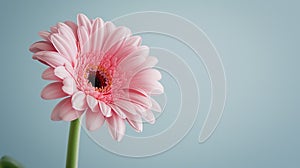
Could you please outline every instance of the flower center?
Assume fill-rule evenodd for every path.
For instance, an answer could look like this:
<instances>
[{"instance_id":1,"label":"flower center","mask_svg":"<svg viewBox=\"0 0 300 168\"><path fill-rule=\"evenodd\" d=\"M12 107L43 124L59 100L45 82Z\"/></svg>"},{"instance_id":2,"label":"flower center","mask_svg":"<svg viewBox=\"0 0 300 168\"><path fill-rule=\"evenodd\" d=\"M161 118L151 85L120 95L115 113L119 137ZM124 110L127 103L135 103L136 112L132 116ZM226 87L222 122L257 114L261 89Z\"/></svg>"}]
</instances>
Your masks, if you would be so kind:
<instances>
[{"instance_id":1,"label":"flower center","mask_svg":"<svg viewBox=\"0 0 300 168\"><path fill-rule=\"evenodd\" d=\"M106 87L107 85L107 80L105 76L100 71L96 71L96 72L93 71L89 73L88 79L90 83L91 83L93 87L102 88Z\"/></svg>"},{"instance_id":2,"label":"flower center","mask_svg":"<svg viewBox=\"0 0 300 168\"><path fill-rule=\"evenodd\" d=\"M100 66L96 68L95 67L88 69L87 76L87 78L89 82L94 87L96 91L103 92L105 92L109 90L111 85L111 77L109 73L105 69Z\"/></svg>"}]
</instances>

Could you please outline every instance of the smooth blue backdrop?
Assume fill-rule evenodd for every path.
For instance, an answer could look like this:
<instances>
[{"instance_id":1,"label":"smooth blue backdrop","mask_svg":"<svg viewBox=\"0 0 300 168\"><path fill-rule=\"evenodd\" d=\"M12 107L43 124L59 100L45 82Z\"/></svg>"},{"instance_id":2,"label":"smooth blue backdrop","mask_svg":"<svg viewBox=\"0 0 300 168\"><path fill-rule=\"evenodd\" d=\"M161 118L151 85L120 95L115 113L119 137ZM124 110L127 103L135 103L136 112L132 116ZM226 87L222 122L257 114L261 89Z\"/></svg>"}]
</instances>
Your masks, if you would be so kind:
<instances>
[{"instance_id":1,"label":"smooth blue backdrop","mask_svg":"<svg viewBox=\"0 0 300 168\"><path fill-rule=\"evenodd\" d=\"M84 132L81 136L79 167L141 167L145 168L156 167L198 167L215 168L219 167L242 168L250 167L265 168L280 168L284 167L295 168L300 166L300 134L299 93L300 89L299 68L299 44L300 34L299 11L300 2L291 0L285 1L224 1L220 0L210 1L163 1L159 0L143 1L68 1L53 0L49 1L12 1L0 1L0 18L1 22L0 41L0 70L1 74L0 91L1 95L0 102L1 107L0 120L0 156L6 154L14 157L28 167L64 167L68 129L68 123L62 122L52 122L49 117L52 109L57 101L44 101L39 97L40 91L47 82L40 79L40 75L45 66L39 64L31 59L31 54L28 50L30 44L40 39L37 35L38 31L47 29L58 21L75 20L77 13L82 12L93 18L99 16L107 20L129 13L147 10L154 10L174 13L189 19L205 31L220 53L226 70L228 86L228 98L222 121L214 134L205 144L197 144L198 134L201 127L204 115L199 115L199 119L189 134L177 145L167 152L151 157L137 159L119 156L104 150L91 141Z\"/></svg>"}]
</instances>

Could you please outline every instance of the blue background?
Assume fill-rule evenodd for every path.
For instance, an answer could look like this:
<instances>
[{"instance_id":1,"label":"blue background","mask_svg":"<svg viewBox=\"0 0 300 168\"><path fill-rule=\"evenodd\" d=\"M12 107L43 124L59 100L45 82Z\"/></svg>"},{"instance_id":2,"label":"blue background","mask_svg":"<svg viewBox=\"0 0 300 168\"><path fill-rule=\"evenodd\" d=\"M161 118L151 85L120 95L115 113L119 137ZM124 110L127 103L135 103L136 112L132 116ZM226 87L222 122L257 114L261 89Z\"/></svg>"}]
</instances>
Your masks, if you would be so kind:
<instances>
[{"instance_id":1,"label":"blue background","mask_svg":"<svg viewBox=\"0 0 300 168\"><path fill-rule=\"evenodd\" d=\"M225 167L237 168L244 167L278 168L285 167L294 168L300 166L300 156L299 93L300 89L299 68L299 52L300 26L299 19L300 13L298 1L199 1L162 1L158 0L144 1L65 1L12 1L0 1L0 16L1 22L0 41L1 57L0 70L1 74L0 90L1 96L0 103L1 107L0 120L0 156L6 154L12 156L21 162L27 167L64 167L68 129L68 122L52 122L49 114L57 101L44 101L39 97L42 87L48 83L40 79L40 74L45 67L31 59L31 54L28 50L30 44L40 39L37 35L38 31L47 29L58 21L71 20L75 21L77 13L82 12L92 18L99 16L106 20L110 20L122 15L138 11L151 10L170 12L184 17L193 22L205 31L220 53L226 71L228 86L228 97L223 117L217 129L211 138L203 144L197 142L204 115L199 115L197 122L189 133L180 143L170 150L155 156L144 158L131 158L119 156L102 149L89 139L86 133L81 134L79 167L185 167L204 167L208 168Z\"/></svg>"}]
</instances>

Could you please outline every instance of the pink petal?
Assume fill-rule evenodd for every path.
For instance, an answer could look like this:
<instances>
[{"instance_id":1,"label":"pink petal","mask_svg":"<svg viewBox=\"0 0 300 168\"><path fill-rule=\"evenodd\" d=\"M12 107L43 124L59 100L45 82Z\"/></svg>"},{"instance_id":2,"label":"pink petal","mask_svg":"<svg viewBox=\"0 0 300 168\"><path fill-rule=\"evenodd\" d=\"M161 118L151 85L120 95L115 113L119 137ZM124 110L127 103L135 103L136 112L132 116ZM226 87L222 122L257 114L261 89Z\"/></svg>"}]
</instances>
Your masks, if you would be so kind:
<instances>
[{"instance_id":1,"label":"pink petal","mask_svg":"<svg viewBox=\"0 0 300 168\"><path fill-rule=\"evenodd\" d=\"M55 121L63 120L67 121L71 121L76 119L80 117L81 116L83 112L82 111L78 111L72 108L71 101L71 97L67 97L69 98L64 99L57 104L53 110L51 115L51 119Z\"/></svg>"},{"instance_id":2,"label":"pink petal","mask_svg":"<svg viewBox=\"0 0 300 168\"><path fill-rule=\"evenodd\" d=\"M122 109L121 110L118 106L111 104L110 105L111 109L120 117L123 119L127 118L126 117L126 116Z\"/></svg>"},{"instance_id":3,"label":"pink petal","mask_svg":"<svg viewBox=\"0 0 300 168\"><path fill-rule=\"evenodd\" d=\"M153 110L157 112L161 112L162 110L159 103L157 102L152 98L150 98L152 103L151 102L152 105L151 110Z\"/></svg>"},{"instance_id":4,"label":"pink petal","mask_svg":"<svg viewBox=\"0 0 300 168\"><path fill-rule=\"evenodd\" d=\"M79 27L81 26L85 27L85 28L89 34L91 31L91 22L88 18L88 17L83 14L78 14L77 17L77 23Z\"/></svg>"},{"instance_id":5,"label":"pink petal","mask_svg":"<svg viewBox=\"0 0 300 168\"><path fill-rule=\"evenodd\" d=\"M76 63L76 58L78 49L77 48L77 40L74 35L73 31L69 26L64 23L58 23L58 27L59 35L68 42L68 49L67 49L69 56L73 62L75 65Z\"/></svg>"},{"instance_id":6,"label":"pink petal","mask_svg":"<svg viewBox=\"0 0 300 168\"><path fill-rule=\"evenodd\" d=\"M88 52L89 46L89 35L85 27L82 26L78 28L78 35L79 43L81 47L81 52L83 53Z\"/></svg>"},{"instance_id":7,"label":"pink petal","mask_svg":"<svg viewBox=\"0 0 300 168\"><path fill-rule=\"evenodd\" d=\"M109 106L105 103L101 101L99 101L99 104L100 110L104 116L109 117L113 116L112 115L111 109L110 106Z\"/></svg>"},{"instance_id":8,"label":"pink petal","mask_svg":"<svg viewBox=\"0 0 300 168\"><path fill-rule=\"evenodd\" d=\"M93 112L88 108L86 112L86 128L91 131L93 131L99 129L103 124L105 120L105 119L101 112Z\"/></svg>"},{"instance_id":9,"label":"pink petal","mask_svg":"<svg viewBox=\"0 0 300 168\"><path fill-rule=\"evenodd\" d=\"M61 116L62 120L67 121L72 121L80 117L83 113L83 111L78 111L74 109L70 106L68 106L66 107L61 109L63 113L61 113Z\"/></svg>"},{"instance_id":10,"label":"pink petal","mask_svg":"<svg viewBox=\"0 0 300 168\"><path fill-rule=\"evenodd\" d=\"M51 34L52 33L58 33L57 26L54 26L50 27Z\"/></svg>"},{"instance_id":11,"label":"pink petal","mask_svg":"<svg viewBox=\"0 0 300 168\"><path fill-rule=\"evenodd\" d=\"M129 90L125 91L125 92L119 99L125 100L130 102L133 103L140 105L147 108L147 109L151 108L151 105L152 107L151 101L149 97L142 93L137 90L131 90L133 89Z\"/></svg>"},{"instance_id":12,"label":"pink petal","mask_svg":"<svg viewBox=\"0 0 300 168\"><path fill-rule=\"evenodd\" d=\"M158 59L157 58L152 56L148 56L146 59L144 64L143 65L143 66L148 68L151 67L155 66L158 62Z\"/></svg>"},{"instance_id":13,"label":"pink petal","mask_svg":"<svg viewBox=\"0 0 300 168\"><path fill-rule=\"evenodd\" d=\"M70 27L71 28L75 38L76 38L76 41L78 41L77 35L77 31L78 27L74 22L70 21L65 21L64 23Z\"/></svg>"},{"instance_id":14,"label":"pink petal","mask_svg":"<svg viewBox=\"0 0 300 168\"><path fill-rule=\"evenodd\" d=\"M58 30L59 34L64 36L64 38L65 36L67 40L72 43L72 49L76 49L76 39L74 35L73 31L69 26L64 23L58 23L57 26L58 26Z\"/></svg>"},{"instance_id":15,"label":"pink petal","mask_svg":"<svg viewBox=\"0 0 300 168\"><path fill-rule=\"evenodd\" d=\"M63 80L63 85L62 90L69 95L73 95L74 93L78 91L76 85L76 83L72 77L68 77Z\"/></svg>"},{"instance_id":16,"label":"pink petal","mask_svg":"<svg viewBox=\"0 0 300 168\"><path fill-rule=\"evenodd\" d=\"M106 22L104 25L104 29L103 30L105 31L104 35L103 39L104 37L104 43L105 43L110 34L116 29L115 25L114 24L110 22Z\"/></svg>"},{"instance_id":17,"label":"pink petal","mask_svg":"<svg viewBox=\"0 0 300 168\"><path fill-rule=\"evenodd\" d=\"M115 45L123 41L131 35L131 33L129 29L125 27L119 27L117 28L109 35L105 41L105 42L102 49L105 53L106 52L109 50Z\"/></svg>"},{"instance_id":18,"label":"pink petal","mask_svg":"<svg viewBox=\"0 0 300 168\"><path fill-rule=\"evenodd\" d=\"M87 95L87 103L89 107L92 111L93 112L99 112L100 111L98 103L98 100L93 97L94 96Z\"/></svg>"},{"instance_id":19,"label":"pink petal","mask_svg":"<svg viewBox=\"0 0 300 168\"><path fill-rule=\"evenodd\" d=\"M104 36L104 23L102 19L100 18L96 18L93 24L92 28L92 32L90 37L91 43L91 51L93 51L97 52L102 51L102 49L104 38L103 40Z\"/></svg>"},{"instance_id":20,"label":"pink petal","mask_svg":"<svg viewBox=\"0 0 300 168\"><path fill-rule=\"evenodd\" d=\"M138 81L131 82L130 87L132 88L144 90L146 93L151 94L162 94L164 91L164 89L160 82L156 81L150 81L152 82L146 81L140 81L142 80Z\"/></svg>"},{"instance_id":21,"label":"pink petal","mask_svg":"<svg viewBox=\"0 0 300 168\"><path fill-rule=\"evenodd\" d=\"M145 107L144 107L140 105L136 104L135 107L136 111L139 112L144 112L150 109Z\"/></svg>"},{"instance_id":22,"label":"pink petal","mask_svg":"<svg viewBox=\"0 0 300 168\"><path fill-rule=\"evenodd\" d=\"M50 41L49 37L51 33L47 31L41 31L38 33L40 37L41 37L47 41Z\"/></svg>"},{"instance_id":23,"label":"pink petal","mask_svg":"<svg viewBox=\"0 0 300 168\"><path fill-rule=\"evenodd\" d=\"M62 91L62 86L63 86L61 82L54 82L49 84L42 90L41 95L42 98L47 100L61 98L67 96L67 94Z\"/></svg>"},{"instance_id":24,"label":"pink petal","mask_svg":"<svg viewBox=\"0 0 300 168\"><path fill-rule=\"evenodd\" d=\"M122 141L121 140L125 134L125 131L126 127L124 119L122 119L116 115L113 115L113 116L106 119L108 124L109 131L111 135L113 138L114 139L118 141Z\"/></svg>"},{"instance_id":25,"label":"pink petal","mask_svg":"<svg viewBox=\"0 0 300 168\"><path fill-rule=\"evenodd\" d=\"M134 104L133 105L130 101L119 99L120 100L116 100L115 99L114 104L123 110L127 111L127 112L132 114L135 115L137 114L135 109Z\"/></svg>"},{"instance_id":26,"label":"pink petal","mask_svg":"<svg viewBox=\"0 0 300 168\"><path fill-rule=\"evenodd\" d=\"M134 69L135 72L139 72L146 69L151 68L152 68L158 63L158 59L157 58L152 56L147 56L149 57L146 57L145 61L139 66Z\"/></svg>"},{"instance_id":27,"label":"pink petal","mask_svg":"<svg viewBox=\"0 0 300 168\"><path fill-rule=\"evenodd\" d=\"M114 65L118 65L117 64L118 57L114 56L119 52L127 49L123 47L124 43L125 42L120 40L107 50L106 53L108 55L112 55L115 57L111 58L115 60L116 61L112 61Z\"/></svg>"},{"instance_id":28,"label":"pink petal","mask_svg":"<svg viewBox=\"0 0 300 168\"><path fill-rule=\"evenodd\" d=\"M79 91L75 93L72 97L72 107L76 110L82 111L86 109L87 108L86 97L85 93L81 92L83 91Z\"/></svg>"},{"instance_id":29,"label":"pink petal","mask_svg":"<svg viewBox=\"0 0 300 168\"><path fill-rule=\"evenodd\" d=\"M34 53L41 51L55 51L55 49L51 43L46 41L40 41L38 42L37 42L33 44L30 46L29 50Z\"/></svg>"},{"instance_id":30,"label":"pink petal","mask_svg":"<svg viewBox=\"0 0 300 168\"><path fill-rule=\"evenodd\" d=\"M129 72L137 67L143 63L144 63L145 60L149 53L149 48L145 46L142 46L140 47L131 53L119 63L118 69L121 71Z\"/></svg>"},{"instance_id":31,"label":"pink petal","mask_svg":"<svg viewBox=\"0 0 300 168\"><path fill-rule=\"evenodd\" d=\"M128 39L126 42L126 45L139 46L141 45L141 40L142 40L140 36L132 36L129 38Z\"/></svg>"},{"instance_id":32,"label":"pink petal","mask_svg":"<svg viewBox=\"0 0 300 168\"><path fill-rule=\"evenodd\" d=\"M65 68L69 74L73 77L75 73L74 70L73 66L71 64L67 64L66 63Z\"/></svg>"},{"instance_id":33,"label":"pink petal","mask_svg":"<svg viewBox=\"0 0 300 168\"><path fill-rule=\"evenodd\" d=\"M72 47L72 42L68 41L63 35L57 34L52 34L50 37L52 43L58 52L68 60L71 62L73 61L73 59L74 57L75 59L77 50L73 49L71 49L75 46Z\"/></svg>"},{"instance_id":34,"label":"pink petal","mask_svg":"<svg viewBox=\"0 0 300 168\"><path fill-rule=\"evenodd\" d=\"M123 46L122 49L116 51L116 53L114 53L114 57L118 60L117 64L118 64L125 58L135 50L137 48L134 46Z\"/></svg>"},{"instance_id":35,"label":"pink petal","mask_svg":"<svg viewBox=\"0 0 300 168\"><path fill-rule=\"evenodd\" d=\"M147 122L151 124L154 124L155 122L155 118L152 112L151 111L148 111L140 113L142 114L142 118Z\"/></svg>"},{"instance_id":36,"label":"pink petal","mask_svg":"<svg viewBox=\"0 0 300 168\"><path fill-rule=\"evenodd\" d=\"M54 71L55 76L56 76L61 79L64 79L72 76L70 74L66 69L65 66L58 66L60 67L56 67Z\"/></svg>"},{"instance_id":37,"label":"pink petal","mask_svg":"<svg viewBox=\"0 0 300 168\"><path fill-rule=\"evenodd\" d=\"M153 87L151 91L150 89L148 93L153 94L162 94L164 92L164 88L161 83L157 81L158 82L155 82Z\"/></svg>"},{"instance_id":38,"label":"pink petal","mask_svg":"<svg viewBox=\"0 0 300 168\"><path fill-rule=\"evenodd\" d=\"M131 126L138 132L142 132L143 128L143 126L142 119L140 115L132 115L126 119Z\"/></svg>"},{"instance_id":39,"label":"pink petal","mask_svg":"<svg viewBox=\"0 0 300 168\"><path fill-rule=\"evenodd\" d=\"M149 82L156 81L161 79L161 74L158 70L154 69L147 69L143 70L139 72L133 77L133 81L131 81L135 83L137 81L145 82Z\"/></svg>"},{"instance_id":40,"label":"pink petal","mask_svg":"<svg viewBox=\"0 0 300 168\"><path fill-rule=\"evenodd\" d=\"M49 80L61 81L61 79L57 77L54 73L54 68L50 67L46 69L42 74L42 79Z\"/></svg>"},{"instance_id":41,"label":"pink petal","mask_svg":"<svg viewBox=\"0 0 300 168\"><path fill-rule=\"evenodd\" d=\"M42 51L35 53L32 58L41 62L54 68L60 66L67 64L70 64L70 62L58 53L57 52L49 51Z\"/></svg>"}]
</instances>

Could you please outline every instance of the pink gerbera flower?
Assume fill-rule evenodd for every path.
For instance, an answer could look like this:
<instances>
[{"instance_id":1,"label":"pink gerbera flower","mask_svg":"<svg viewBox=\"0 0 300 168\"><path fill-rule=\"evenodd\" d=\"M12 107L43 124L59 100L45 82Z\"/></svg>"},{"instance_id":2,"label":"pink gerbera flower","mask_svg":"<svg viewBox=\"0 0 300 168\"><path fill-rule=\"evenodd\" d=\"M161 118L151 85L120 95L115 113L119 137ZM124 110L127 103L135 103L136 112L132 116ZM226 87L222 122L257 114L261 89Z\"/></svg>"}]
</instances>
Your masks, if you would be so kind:
<instances>
[{"instance_id":1,"label":"pink gerbera flower","mask_svg":"<svg viewBox=\"0 0 300 168\"><path fill-rule=\"evenodd\" d=\"M93 20L88 19L85 15L79 14L77 18L77 24L70 21L59 23L55 26L51 27L50 32L44 30L38 34L45 40L34 43L29 50L34 53L33 58L49 66L42 74L42 79L53 81L42 90L41 95L42 99L53 99L64 98L55 107L51 115L51 119L56 121L60 120L71 121L77 119L85 112L86 114L86 125L87 129L92 131L101 127L106 120L107 122L109 131L114 139L120 141L125 133L125 119L138 132L142 131L143 126L142 119L150 123L154 123L155 119L151 110L160 112L161 109L158 103L149 96L163 93L163 87L159 82L161 75L159 71L153 68L157 62L156 57L148 56L150 48L141 45L141 38L138 36L133 36L128 28L124 27L116 27L112 22L104 22L100 17Z\"/></svg>"}]
</instances>

